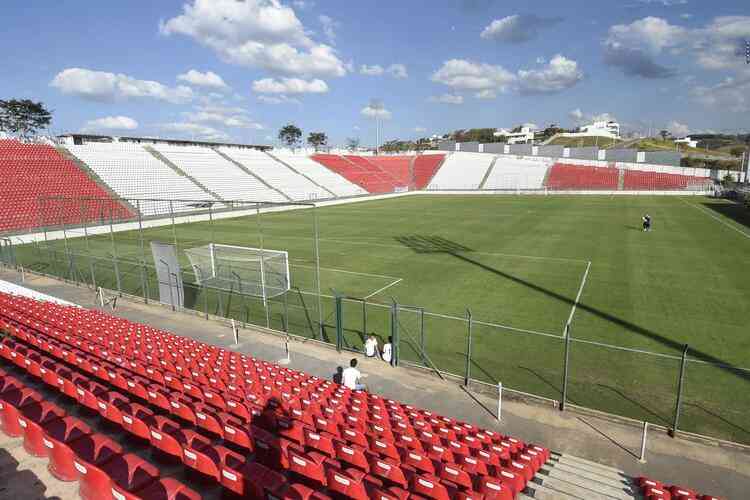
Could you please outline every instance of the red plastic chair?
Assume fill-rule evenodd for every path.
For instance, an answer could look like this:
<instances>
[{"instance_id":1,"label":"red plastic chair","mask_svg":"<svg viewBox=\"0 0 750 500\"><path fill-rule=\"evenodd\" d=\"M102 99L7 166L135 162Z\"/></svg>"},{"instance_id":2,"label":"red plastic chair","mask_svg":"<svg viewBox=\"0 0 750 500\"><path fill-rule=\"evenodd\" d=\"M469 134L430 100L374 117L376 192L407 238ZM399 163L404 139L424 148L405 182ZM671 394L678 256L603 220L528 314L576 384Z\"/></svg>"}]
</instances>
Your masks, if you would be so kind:
<instances>
[{"instance_id":1,"label":"red plastic chair","mask_svg":"<svg viewBox=\"0 0 750 500\"><path fill-rule=\"evenodd\" d=\"M73 465L74 453L69 444L84 436L90 435L92 431L85 423L74 417L69 416L61 419L56 419L44 425L43 444L48 450L49 461L48 469L53 476L63 481L73 481L78 479L78 474Z\"/></svg>"},{"instance_id":2,"label":"red plastic chair","mask_svg":"<svg viewBox=\"0 0 750 500\"><path fill-rule=\"evenodd\" d=\"M237 469L232 469L228 467L223 467L222 472L221 483L223 487L231 492L244 498L263 499L270 495L278 499L286 487L287 481L284 475L261 464L256 462L249 462Z\"/></svg>"},{"instance_id":3,"label":"red plastic chair","mask_svg":"<svg viewBox=\"0 0 750 500\"><path fill-rule=\"evenodd\" d=\"M410 484L410 491L414 494L420 495L420 496L437 500L451 500L451 496L447 489L435 476L428 475L422 476L416 475L412 477Z\"/></svg>"},{"instance_id":4,"label":"red plastic chair","mask_svg":"<svg viewBox=\"0 0 750 500\"><path fill-rule=\"evenodd\" d=\"M203 437L190 431L184 431L188 433L188 442L184 445L182 460L184 465L192 469L205 476L212 478L216 481L221 481L221 472L225 467L229 470L239 470L245 463L245 458L241 455L221 445L212 445L210 441Z\"/></svg>"},{"instance_id":5,"label":"red plastic chair","mask_svg":"<svg viewBox=\"0 0 750 500\"><path fill-rule=\"evenodd\" d=\"M146 500L201 500L202 496L182 483L172 478L164 478L150 483L144 488L138 490L131 495L131 497Z\"/></svg>"},{"instance_id":6,"label":"red plastic chair","mask_svg":"<svg viewBox=\"0 0 750 500\"><path fill-rule=\"evenodd\" d=\"M19 424L19 419L20 411L27 405L37 403L42 400L42 396L37 392L31 389L24 387L9 389L0 394L0 429L7 435L11 437L19 437L23 434L23 429Z\"/></svg>"}]
</instances>

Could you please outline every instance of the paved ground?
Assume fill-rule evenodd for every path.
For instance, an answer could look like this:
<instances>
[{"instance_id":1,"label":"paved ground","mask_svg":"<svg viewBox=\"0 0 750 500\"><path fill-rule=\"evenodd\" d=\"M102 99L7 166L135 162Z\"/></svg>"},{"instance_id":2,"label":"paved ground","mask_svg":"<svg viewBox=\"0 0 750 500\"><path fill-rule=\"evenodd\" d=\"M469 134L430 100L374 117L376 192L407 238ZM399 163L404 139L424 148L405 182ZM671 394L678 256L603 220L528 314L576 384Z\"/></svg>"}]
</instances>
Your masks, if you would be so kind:
<instances>
[{"instance_id":1,"label":"paved ground","mask_svg":"<svg viewBox=\"0 0 750 500\"><path fill-rule=\"evenodd\" d=\"M455 383L443 381L431 374L402 368L392 368L379 361L368 360L359 355L361 372L368 375L366 380L370 390L388 397L429 409L549 447L557 452L574 455L618 468L633 476L647 475L666 482L692 487L702 492L734 499L746 498L750 487L750 449L672 438L661 432L650 431L647 449L647 464L639 463L637 457L640 451L641 428L571 411L561 412L551 406L504 400L502 421L498 422L494 415L497 408L496 400L478 395L469 395ZM189 314L176 313L167 308L119 299L115 314L275 362L284 358L284 338L254 330L240 330L240 344L235 345L231 329L223 323L205 320ZM290 345L291 355L290 366L323 377L332 377L337 367L347 365L352 353L339 353L328 347L312 342L293 341ZM26 281L25 286L88 307L96 307L94 293L88 289L45 278L34 277ZM66 498L64 492L57 493L55 484L63 484L49 478L45 468L33 468L31 472L17 471L19 483L27 473L35 475L53 492ZM17 482L6 473L4 448L16 457L22 457L0 440L0 489L7 482ZM13 271L0 270L0 279L18 283L21 277ZM1 489L0 498L6 498Z\"/></svg>"}]
</instances>

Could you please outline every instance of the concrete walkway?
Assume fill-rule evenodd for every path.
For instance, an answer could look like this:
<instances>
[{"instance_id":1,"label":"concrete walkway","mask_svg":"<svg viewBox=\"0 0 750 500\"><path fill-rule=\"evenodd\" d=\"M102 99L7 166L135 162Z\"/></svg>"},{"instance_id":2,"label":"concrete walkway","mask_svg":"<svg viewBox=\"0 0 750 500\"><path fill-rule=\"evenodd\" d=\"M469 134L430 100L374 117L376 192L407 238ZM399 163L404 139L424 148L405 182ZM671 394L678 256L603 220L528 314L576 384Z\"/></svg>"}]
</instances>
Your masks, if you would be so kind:
<instances>
[{"instance_id":1,"label":"concrete walkway","mask_svg":"<svg viewBox=\"0 0 750 500\"><path fill-rule=\"evenodd\" d=\"M495 416L497 401L482 395L468 394L455 383L443 381L431 373L402 368L393 368L379 361L357 356L369 390L393 399L424 408L547 447L564 456L551 469L546 484L540 485L540 490L563 481L562 474L579 463L570 464L579 457L630 476L646 475L667 483L690 487L702 493L735 499L747 498L750 487L750 448L668 437L664 432L650 431L645 464L638 463L642 430L639 426L574 411L561 412L551 406L507 400L503 402L502 422L498 422ZM285 356L283 337L252 329L240 330L240 343L235 346L231 329L224 323L205 320L189 313L172 312L169 308L130 301L120 298L114 315L145 323L186 336L279 363ZM338 353L331 348L311 341L294 341L290 343L291 358L289 366L322 377L331 378L339 366L347 366L352 353ZM90 308L98 308L92 290L50 279L27 275L24 286ZM0 269L0 279L20 284L20 275L14 271Z\"/></svg>"}]
</instances>

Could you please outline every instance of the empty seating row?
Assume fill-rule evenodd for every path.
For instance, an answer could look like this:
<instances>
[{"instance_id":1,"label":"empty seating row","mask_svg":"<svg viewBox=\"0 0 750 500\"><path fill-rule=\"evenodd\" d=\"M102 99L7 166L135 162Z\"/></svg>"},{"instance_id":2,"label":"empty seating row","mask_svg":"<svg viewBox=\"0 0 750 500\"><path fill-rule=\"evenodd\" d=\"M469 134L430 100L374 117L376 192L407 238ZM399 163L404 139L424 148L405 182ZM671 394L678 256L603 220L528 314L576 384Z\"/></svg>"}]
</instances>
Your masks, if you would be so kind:
<instances>
[{"instance_id":1,"label":"empty seating row","mask_svg":"<svg viewBox=\"0 0 750 500\"><path fill-rule=\"evenodd\" d=\"M645 477L638 477L636 481L642 492L644 497L650 500L719 500L719 498L709 495L700 494L693 490L685 487L674 485L666 485L658 481Z\"/></svg>"},{"instance_id":2,"label":"empty seating row","mask_svg":"<svg viewBox=\"0 0 750 500\"><path fill-rule=\"evenodd\" d=\"M170 205L168 201L142 201L146 200L209 200L214 198L185 176L180 175L167 165L156 158L139 144L88 143L84 145L68 146L69 150L90 168L116 193L121 197L143 200L136 203L143 216L168 216L170 212ZM171 205L171 210L178 212L193 210L194 203L175 201Z\"/></svg>"},{"instance_id":3,"label":"empty seating row","mask_svg":"<svg viewBox=\"0 0 750 500\"><path fill-rule=\"evenodd\" d=\"M537 190L542 188L544 179L548 169L548 165L542 161L522 159L518 159L510 157L498 156L482 187L484 189L511 190Z\"/></svg>"},{"instance_id":4,"label":"empty seating row","mask_svg":"<svg viewBox=\"0 0 750 500\"><path fill-rule=\"evenodd\" d=\"M111 215L116 219L130 219L135 215L127 206L113 200L109 193L81 170L76 164L59 154L57 150L47 145L25 144L10 140L2 140L0 145L0 198L4 201L0 206L0 232L26 230L47 226L89 223Z\"/></svg>"},{"instance_id":5,"label":"empty seating row","mask_svg":"<svg viewBox=\"0 0 750 500\"><path fill-rule=\"evenodd\" d=\"M343 156L327 154L315 154L312 159L344 177L353 183L357 184L370 193L382 193L393 192L396 186L397 182L395 178L364 158L357 156Z\"/></svg>"},{"instance_id":6,"label":"empty seating row","mask_svg":"<svg viewBox=\"0 0 750 500\"><path fill-rule=\"evenodd\" d=\"M366 190L337 173L325 167L319 163L306 156L295 155L273 151L273 155L281 161L290 166L302 174L323 187L337 196L352 196L366 194Z\"/></svg>"},{"instance_id":7,"label":"empty seating row","mask_svg":"<svg viewBox=\"0 0 750 500\"><path fill-rule=\"evenodd\" d=\"M410 156L367 156L362 158L368 161L393 178L396 182L396 186L411 186L413 182L411 171L411 161L416 157Z\"/></svg>"},{"instance_id":8,"label":"empty seating row","mask_svg":"<svg viewBox=\"0 0 750 500\"><path fill-rule=\"evenodd\" d=\"M414 184L415 188L419 190L426 188L430 181L438 170L444 160L445 155L441 154L422 154L415 157L413 170Z\"/></svg>"},{"instance_id":9,"label":"empty seating row","mask_svg":"<svg viewBox=\"0 0 750 500\"><path fill-rule=\"evenodd\" d=\"M297 201L303 201L330 198L330 193L303 176L295 172L283 164L275 160L267 154L257 149L221 147L220 151L245 167L267 183L283 192L291 199Z\"/></svg>"},{"instance_id":10,"label":"empty seating row","mask_svg":"<svg viewBox=\"0 0 750 500\"><path fill-rule=\"evenodd\" d=\"M211 148L194 146L174 146L162 144L156 144L151 146L179 168L224 200L240 200L281 202L288 201L286 197L276 190L272 189L252 175L248 174L236 165L224 158Z\"/></svg>"},{"instance_id":11,"label":"empty seating row","mask_svg":"<svg viewBox=\"0 0 750 500\"><path fill-rule=\"evenodd\" d=\"M178 455L178 443L183 445L180 456L199 455L183 446L191 434L172 419L178 419L204 434L217 436L240 453L316 490L334 492L362 499L378 489L387 498L404 498L408 491L424 494L440 491L433 499L475 494L478 490L499 493L491 498L512 498L550 456L547 450L507 437L365 393L349 391L335 384L227 351L91 311L60 307L7 296L0 303L0 326L19 339L38 343L40 351L67 361L150 404L154 408L169 412L172 418L157 419L148 409L131 403L121 418L141 423L143 438L171 444L171 454ZM93 407L118 407L118 400L101 401L104 389L88 402ZM239 477L236 470L222 469L222 477L230 481ZM23 356L24 350L5 341L2 353L4 358L13 347ZM77 385L85 395L93 387L83 383ZM346 484L346 494L336 490ZM177 434L176 442L167 437Z\"/></svg>"},{"instance_id":12,"label":"empty seating row","mask_svg":"<svg viewBox=\"0 0 750 500\"><path fill-rule=\"evenodd\" d=\"M689 188L699 188L711 183L710 178L704 178L688 176L677 174L654 172L648 172L633 170L624 170L624 190L683 190Z\"/></svg>"},{"instance_id":13,"label":"empty seating row","mask_svg":"<svg viewBox=\"0 0 750 500\"><path fill-rule=\"evenodd\" d=\"M448 190L452 189L461 190L469 190L478 189L487 171L495 158L495 155L480 153L456 152L448 156L441 167L432 179L426 189L441 190Z\"/></svg>"},{"instance_id":14,"label":"empty seating row","mask_svg":"<svg viewBox=\"0 0 750 500\"><path fill-rule=\"evenodd\" d=\"M594 190L598 189L609 190L618 190L619 169L615 168L611 168L569 164L556 163L550 169L546 185L548 189L559 190Z\"/></svg>"}]
</instances>

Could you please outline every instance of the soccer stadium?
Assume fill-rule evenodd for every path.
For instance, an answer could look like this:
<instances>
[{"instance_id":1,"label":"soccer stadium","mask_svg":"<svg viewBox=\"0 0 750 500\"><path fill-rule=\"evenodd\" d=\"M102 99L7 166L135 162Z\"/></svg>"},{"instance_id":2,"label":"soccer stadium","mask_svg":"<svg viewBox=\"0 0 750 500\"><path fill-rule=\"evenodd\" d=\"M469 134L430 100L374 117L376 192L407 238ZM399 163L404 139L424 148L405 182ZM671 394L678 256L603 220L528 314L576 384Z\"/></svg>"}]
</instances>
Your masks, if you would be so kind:
<instances>
[{"instance_id":1,"label":"soccer stadium","mask_svg":"<svg viewBox=\"0 0 750 500\"><path fill-rule=\"evenodd\" d=\"M37 91L0 81L0 441L0 498L164 499L611 499L698 500L750 498L750 271L745 263L750 247L750 136L732 114L714 113L732 97L735 112L747 109L750 22L728 1L698 19L657 17L661 2L643 2L603 32L604 66L629 86L670 79L689 36L717 47L696 46L705 69L733 74L716 87L695 87L690 95L711 110L687 115L694 125L655 125L644 116L671 110L617 103L605 114L569 113L574 126L457 129L461 126L522 120L532 109L490 110L490 103L535 102L553 120L596 72L560 54L514 73L499 66L441 56L444 64L413 85L422 103L401 102L394 87L419 78L419 62L353 66L344 56L366 61L367 46L392 32L395 45L408 25L397 19L347 49L341 41L358 7L309 2L194 0L155 7L147 27L118 6L92 6L91 17L121 28L123 40L102 42L109 52L158 28L157 49L136 63L142 70L162 64L184 68L176 86L116 73L60 65ZM509 49L527 50L573 19L525 14L507 15L491 2L459 2L462 7L438 5L423 21L450 14L449 32L468 31L490 49L476 49L475 60ZM366 103L354 130L343 108L353 94ZM378 91L359 83L334 91L334 78L384 79ZM58 26L61 48L81 47L83 35ZM403 128L389 101L430 127ZM232 77L190 69L193 57ZM9 5L10 18L25 19L29 14ZM32 79L20 60L9 66ZM10 47L16 27L0 37ZM442 84L452 93L429 97ZM79 66L96 57L81 52ZM478 103L475 111L449 111Z\"/></svg>"}]
</instances>

